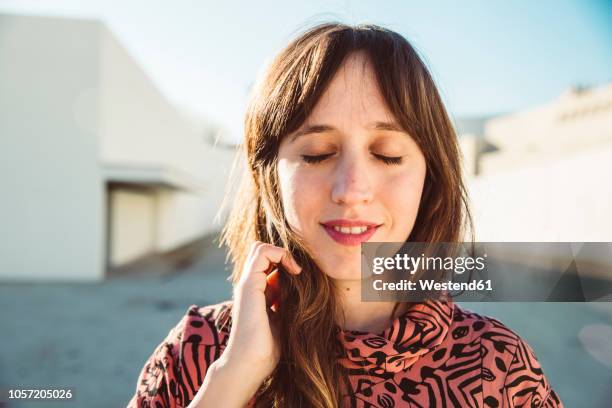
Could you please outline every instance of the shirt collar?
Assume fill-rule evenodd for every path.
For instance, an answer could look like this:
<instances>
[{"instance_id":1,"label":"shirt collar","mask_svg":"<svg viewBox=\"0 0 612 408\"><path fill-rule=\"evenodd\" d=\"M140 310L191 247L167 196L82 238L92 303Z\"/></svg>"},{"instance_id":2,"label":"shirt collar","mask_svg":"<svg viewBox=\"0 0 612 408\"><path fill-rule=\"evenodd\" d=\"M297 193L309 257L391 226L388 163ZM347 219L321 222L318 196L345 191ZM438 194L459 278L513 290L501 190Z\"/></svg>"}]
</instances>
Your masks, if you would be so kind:
<instances>
[{"instance_id":1,"label":"shirt collar","mask_svg":"<svg viewBox=\"0 0 612 408\"><path fill-rule=\"evenodd\" d=\"M453 318L454 306L450 297L442 301L438 300L430 300L412 305L405 313L395 318L389 326L381 333L374 334L369 332L338 329L337 333L340 341L344 347L345 355L338 361L349 369L354 368L370 370L381 373L386 372L398 372L406 369L416 362L419 356L425 354L443 342L448 332Z\"/></svg>"}]
</instances>

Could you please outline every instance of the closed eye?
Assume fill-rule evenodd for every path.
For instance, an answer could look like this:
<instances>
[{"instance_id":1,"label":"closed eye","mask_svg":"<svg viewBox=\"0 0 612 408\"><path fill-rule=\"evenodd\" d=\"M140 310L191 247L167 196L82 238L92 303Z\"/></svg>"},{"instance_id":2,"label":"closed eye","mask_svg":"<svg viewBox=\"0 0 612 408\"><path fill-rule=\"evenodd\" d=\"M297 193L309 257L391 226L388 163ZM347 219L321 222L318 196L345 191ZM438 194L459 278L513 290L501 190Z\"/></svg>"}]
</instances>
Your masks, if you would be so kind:
<instances>
[{"instance_id":1,"label":"closed eye","mask_svg":"<svg viewBox=\"0 0 612 408\"><path fill-rule=\"evenodd\" d=\"M372 152L373 155L382 161L386 164L401 164L402 160L401 156L396 157L392 157L380 155L373 153Z\"/></svg>"},{"instance_id":2,"label":"closed eye","mask_svg":"<svg viewBox=\"0 0 612 408\"><path fill-rule=\"evenodd\" d=\"M328 153L330 154L314 155L301 155L304 161L308 163L317 163L321 162L327 158L334 155L334 153ZM372 155L386 164L401 164L402 160L402 156L395 157L391 157L372 153Z\"/></svg>"},{"instance_id":3,"label":"closed eye","mask_svg":"<svg viewBox=\"0 0 612 408\"><path fill-rule=\"evenodd\" d=\"M301 155L304 161L308 163L317 163L322 161L328 157L332 156L335 153L328 153L330 154L314 155Z\"/></svg>"}]
</instances>

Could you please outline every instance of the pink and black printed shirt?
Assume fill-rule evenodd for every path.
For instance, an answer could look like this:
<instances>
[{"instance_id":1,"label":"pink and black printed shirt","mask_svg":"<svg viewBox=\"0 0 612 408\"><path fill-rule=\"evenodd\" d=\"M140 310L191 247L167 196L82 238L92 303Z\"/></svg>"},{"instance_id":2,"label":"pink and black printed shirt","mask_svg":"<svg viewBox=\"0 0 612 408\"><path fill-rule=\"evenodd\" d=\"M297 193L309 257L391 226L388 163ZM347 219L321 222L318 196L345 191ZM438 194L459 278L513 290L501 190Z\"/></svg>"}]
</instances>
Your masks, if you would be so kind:
<instances>
[{"instance_id":1,"label":"pink and black printed shirt","mask_svg":"<svg viewBox=\"0 0 612 408\"><path fill-rule=\"evenodd\" d=\"M338 337L347 354L338 361L349 369L350 392L345 396L343 406L376 408L413 407L563 407L561 400L552 388L530 346L514 332L496 319L471 312L449 300L445 301L428 301L414 305L404 314L396 318L383 333L373 333L338 329ZM137 380L136 392L128 404L129 408L143 407L164 408L186 407L194 397L203 382L207 369L221 354L227 344L231 326L231 308L234 302L230 301L202 307L192 305L184 316L147 360Z\"/></svg>"}]
</instances>

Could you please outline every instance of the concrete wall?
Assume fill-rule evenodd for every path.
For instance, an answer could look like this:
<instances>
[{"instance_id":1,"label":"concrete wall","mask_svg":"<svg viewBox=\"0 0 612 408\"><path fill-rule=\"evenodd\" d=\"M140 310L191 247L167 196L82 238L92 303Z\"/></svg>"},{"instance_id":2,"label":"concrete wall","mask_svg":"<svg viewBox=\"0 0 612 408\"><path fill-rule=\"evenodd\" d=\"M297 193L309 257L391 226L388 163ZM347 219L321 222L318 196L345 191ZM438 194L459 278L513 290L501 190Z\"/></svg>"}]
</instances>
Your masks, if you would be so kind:
<instances>
[{"instance_id":1,"label":"concrete wall","mask_svg":"<svg viewBox=\"0 0 612 408\"><path fill-rule=\"evenodd\" d=\"M227 174L236 150L222 146L212 147L204 130L197 128L162 96L147 76L109 32L105 29L101 38L101 92L102 98L100 130L101 134L100 161L105 164L153 165L180 171L203 187L185 191L168 189L160 189L156 192L158 225L155 248L163 253L219 229L221 225L212 222L221 201Z\"/></svg>"},{"instance_id":2,"label":"concrete wall","mask_svg":"<svg viewBox=\"0 0 612 408\"><path fill-rule=\"evenodd\" d=\"M209 142L210 129L204 129L177 111L157 90L146 74L121 46L103 24L98 22L59 18L0 15L0 182L3 198L0 203L0 280L98 280L105 276L107 254L113 265L120 265L147 253L168 251L221 228L214 220L225 189L225 183L236 150L223 146L213 147ZM149 189L151 195L145 199L129 192L118 193L107 200L106 189L108 183L121 183ZM153 175L153 179L141 183L120 179L124 168L135 170L138 175ZM115 217L106 223L107 212ZM107 229L113 234L108 240Z\"/></svg>"},{"instance_id":3,"label":"concrete wall","mask_svg":"<svg viewBox=\"0 0 612 408\"><path fill-rule=\"evenodd\" d=\"M103 162L139 164L152 164L173 167L187 173L197 175L201 174L204 168L201 157L206 148L203 138L177 110L159 92L147 75L105 27L100 38L101 51L100 82L101 89L100 158Z\"/></svg>"},{"instance_id":4,"label":"concrete wall","mask_svg":"<svg viewBox=\"0 0 612 408\"><path fill-rule=\"evenodd\" d=\"M591 149L601 144L612 143L612 83L598 88L580 91L569 90L553 101L541 106L490 120L486 124L485 129L486 139L499 148L498 152L483 155L480 160L481 173L490 173L511 170L522 164L531 164L556 161L580 151Z\"/></svg>"},{"instance_id":5,"label":"concrete wall","mask_svg":"<svg viewBox=\"0 0 612 408\"><path fill-rule=\"evenodd\" d=\"M114 267L130 262L155 251L157 224L156 216L157 212L157 202L155 194L148 189L120 188L114 188L109 191L109 204L111 208L109 215L109 231L110 235L109 264Z\"/></svg>"},{"instance_id":6,"label":"concrete wall","mask_svg":"<svg viewBox=\"0 0 612 408\"><path fill-rule=\"evenodd\" d=\"M97 94L99 58L97 45L100 25L94 22L47 18L0 15L0 183L2 194L0 202L0 278L7 280L96 280L103 274L104 229L103 190L98 163Z\"/></svg>"},{"instance_id":7,"label":"concrete wall","mask_svg":"<svg viewBox=\"0 0 612 408\"><path fill-rule=\"evenodd\" d=\"M609 179L612 172L612 143L608 143L547 164L518 166L513 170L500 173L481 176L470 181L468 185L473 206L476 225L476 237L478 241L517 241L522 242L547 241L572 242L593 241L608 242L612 241L612 184Z\"/></svg>"}]
</instances>

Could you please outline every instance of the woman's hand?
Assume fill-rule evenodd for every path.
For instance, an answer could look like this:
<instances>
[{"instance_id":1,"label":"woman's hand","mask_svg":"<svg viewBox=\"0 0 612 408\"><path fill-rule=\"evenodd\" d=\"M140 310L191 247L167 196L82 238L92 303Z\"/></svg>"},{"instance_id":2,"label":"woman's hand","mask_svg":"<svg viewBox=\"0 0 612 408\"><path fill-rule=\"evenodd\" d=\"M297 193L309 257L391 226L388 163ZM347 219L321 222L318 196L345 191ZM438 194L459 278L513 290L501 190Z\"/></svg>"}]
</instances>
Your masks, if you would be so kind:
<instances>
[{"instance_id":1,"label":"woman's hand","mask_svg":"<svg viewBox=\"0 0 612 408\"><path fill-rule=\"evenodd\" d=\"M274 313L282 313L282 305L278 305L279 291L279 270L276 265L281 263L286 271L296 275L301 272L301 268L286 249L257 241L252 244L239 281L234 290L234 304L232 310L232 326L227 346L222 356L228 365L248 367L263 381L274 369L278 363L280 356L280 351L276 329ZM239 360L241 364L229 364Z\"/></svg>"},{"instance_id":2,"label":"woman's hand","mask_svg":"<svg viewBox=\"0 0 612 408\"><path fill-rule=\"evenodd\" d=\"M232 309L232 326L227 346L222 355L209 367L202 385L188 408L229 407L242 407L248 403L266 377L272 373L281 357L274 317L275 313L282 313L282 305L278 305L279 285L277 264L282 264L285 270L293 274L299 274L301 269L286 249L257 241L252 245L239 281L234 290L234 303Z\"/></svg>"}]
</instances>

